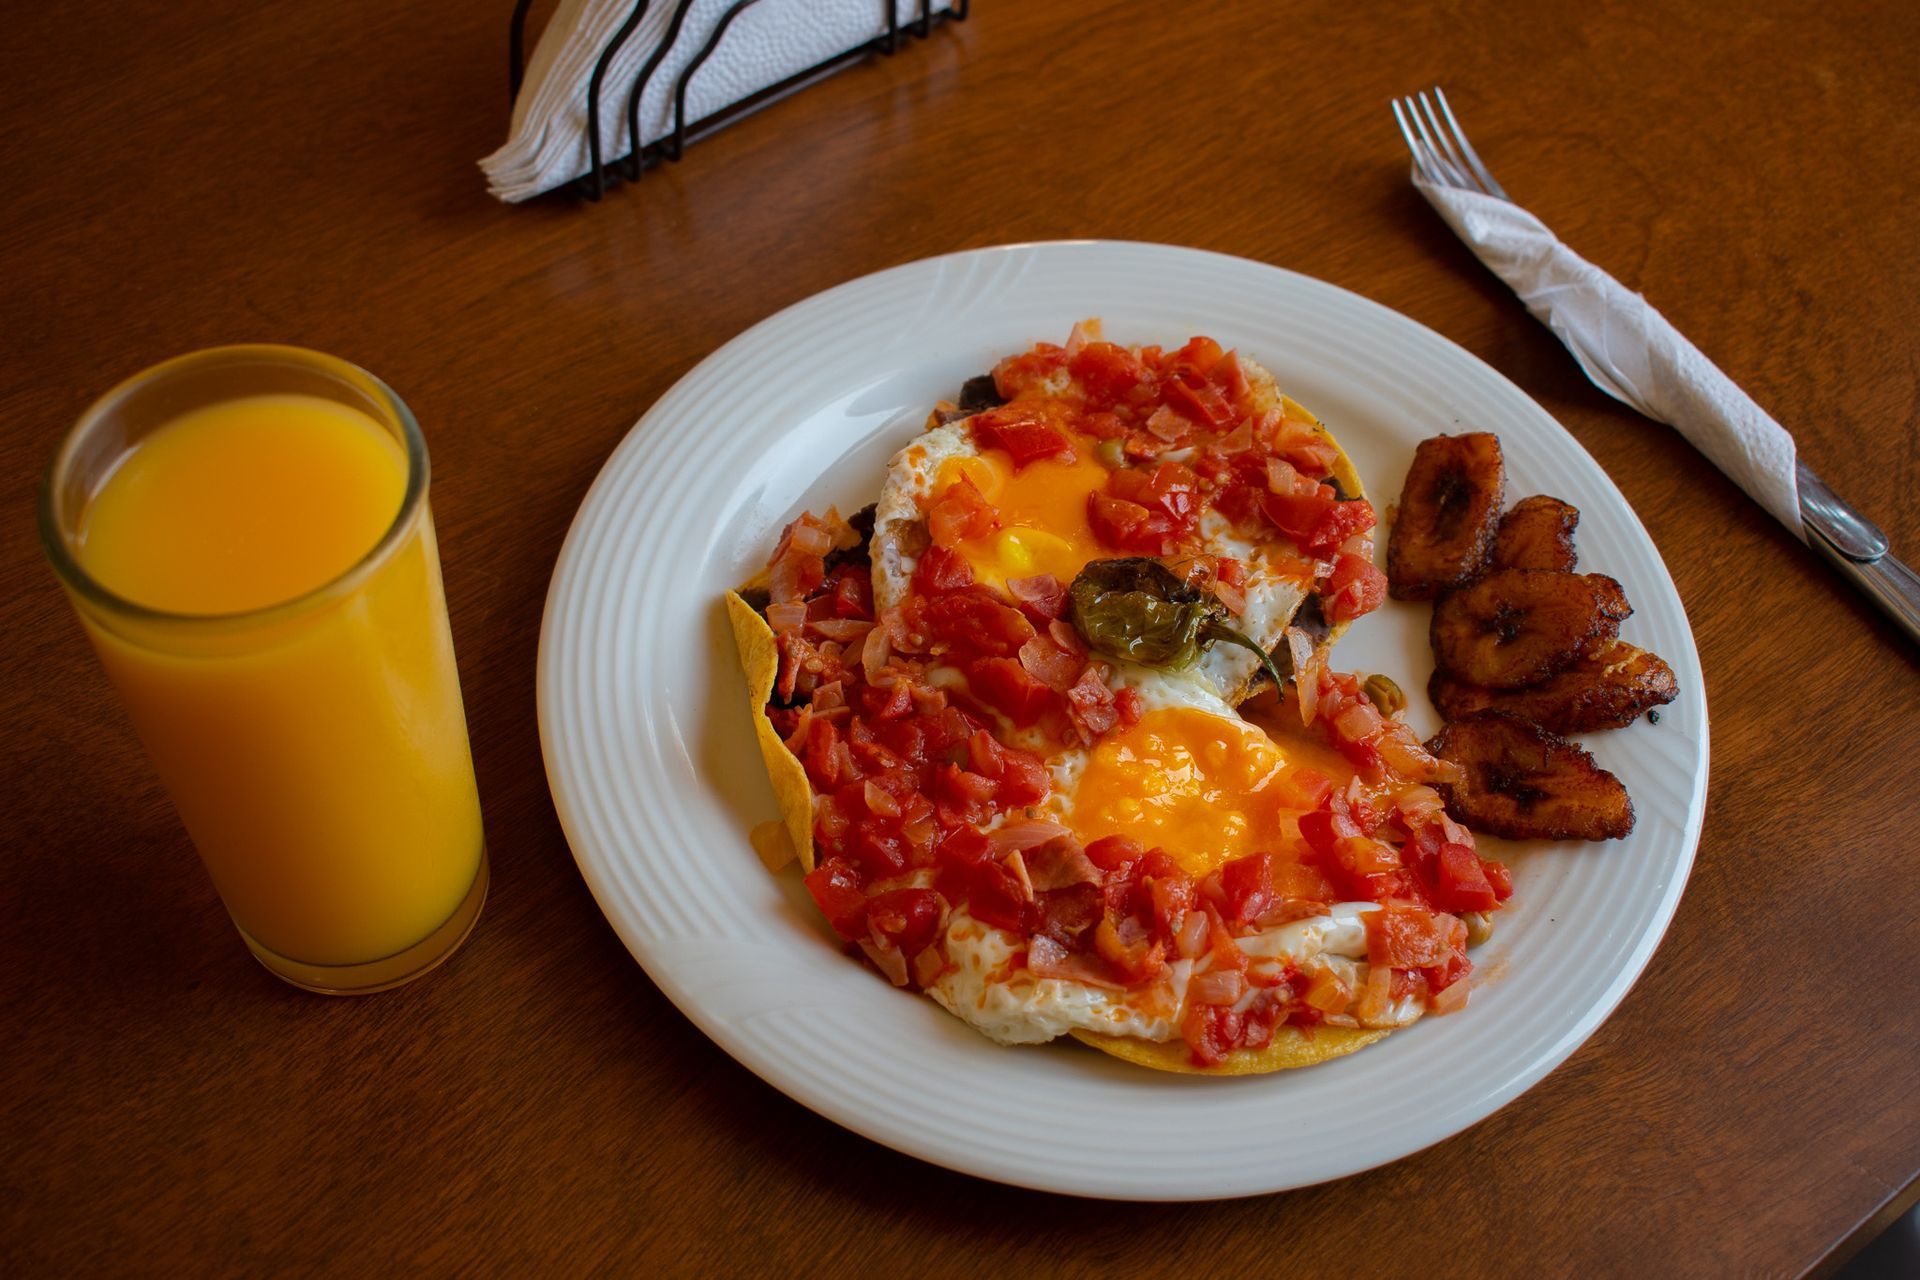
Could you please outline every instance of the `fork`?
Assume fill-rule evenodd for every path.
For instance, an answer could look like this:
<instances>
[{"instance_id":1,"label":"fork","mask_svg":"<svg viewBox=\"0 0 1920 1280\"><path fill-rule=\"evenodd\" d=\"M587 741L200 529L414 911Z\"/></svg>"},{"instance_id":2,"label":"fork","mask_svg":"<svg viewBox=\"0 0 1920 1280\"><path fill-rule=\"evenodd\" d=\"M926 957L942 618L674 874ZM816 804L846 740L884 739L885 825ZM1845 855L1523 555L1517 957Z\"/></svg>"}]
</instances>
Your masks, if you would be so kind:
<instances>
[{"instance_id":1,"label":"fork","mask_svg":"<svg viewBox=\"0 0 1920 1280\"><path fill-rule=\"evenodd\" d=\"M1829 487L1795 455L1797 503L1808 542L1846 576L1914 641L1920 644L1920 577L1893 554L1885 533ZM1391 108L1420 177L1430 184L1515 203L1480 159L1438 85L1430 98L1426 92L1392 101ZM1604 354L1585 350L1578 336L1559 334L1585 361L1604 366ZM1619 394L1596 381L1610 396Z\"/></svg>"}]
</instances>

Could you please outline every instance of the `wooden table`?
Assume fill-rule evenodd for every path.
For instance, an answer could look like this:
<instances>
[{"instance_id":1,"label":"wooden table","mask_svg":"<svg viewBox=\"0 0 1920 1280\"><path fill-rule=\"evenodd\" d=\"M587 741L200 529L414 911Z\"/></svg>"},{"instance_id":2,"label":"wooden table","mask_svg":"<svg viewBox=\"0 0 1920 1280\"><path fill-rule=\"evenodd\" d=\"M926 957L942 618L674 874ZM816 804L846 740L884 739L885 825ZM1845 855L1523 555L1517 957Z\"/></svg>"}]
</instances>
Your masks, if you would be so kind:
<instances>
[{"instance_id":1,"label":"wooden table","mask_svg":"<svg viewBox=\"0 0 1920 1280\"><path fill-rule=\"evenodd\" d=\"M1920 654L1675 436L1605 398L1411 190L1388 97L1443 81L1506 185L1582 251L1646 294L1792 430L1814 466L1920 555L1920 258L1914 247L1920 8L1867 3L1595 6L1272 4L979 3L971 21L779 104L594 207L556 198L513 209L488 199L472 162L504 137L506 3L102 4L91 0L10 14L0 87L0 413L4 418L4 850L0 871L6 1044L0 1094L0 1268L9 1274L638 1272L1174 1274L1197 1269L1381 1274L1787 1274L1832 1267L1912 1197L1920 1164L1920 879L1914 873ZM811 1114L740 1068L678 1015L624 951L577 875L548 797L534 719L533 670L543 594L567 524L601 462L641 412L715 346L778 308L878 267L998 241L1094 236L1187 244L1276 263L1360 292L1427 324L1492 363L1563 421L1617 481L1663 551L1696 629L1714 722L1712 791L1693 881L1658 956L1612 1020L1542 1085L1469 1132L1385 1169L1298 1193L1190 1207L1088 1203L988 1185L879 1148ZM182 349L246 339L292 342L343 354L388 378L426 424L451 608L493 854L493 901L465 951L427 982L366 1001L324 1001L279 985L246 957L38 552L30 483L86 400L122 376Z\"/></svg>"}]
</instances>

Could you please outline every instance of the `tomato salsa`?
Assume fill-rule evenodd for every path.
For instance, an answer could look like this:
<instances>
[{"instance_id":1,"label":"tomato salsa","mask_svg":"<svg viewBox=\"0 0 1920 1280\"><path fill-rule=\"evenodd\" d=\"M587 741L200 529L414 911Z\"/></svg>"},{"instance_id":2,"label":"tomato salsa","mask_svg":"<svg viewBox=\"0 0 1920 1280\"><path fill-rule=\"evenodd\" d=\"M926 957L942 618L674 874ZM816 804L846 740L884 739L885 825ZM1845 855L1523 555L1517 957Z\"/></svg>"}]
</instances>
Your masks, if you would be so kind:
<instances>
[{"instance_id":1,"label":"tomato salsa","mask_svg":"<svg viewBox=\"0 0 1920 1280\"><path fill-rule=\"evenodd\" d=\"M1329 671L1318 654L1295 666L1291 689L1270 714L1293 718L1344 767L1307 778L1297 840L1192 874L1164 850L1118 835L1083 843L1047 815L1053 752L1087 747L1140 721L1140 696L1089 650L1070 622L1066 585L1047 575L1008 580L1004 590L979 583L955 544L993 529L994 510L974 485L953 483L927 506L928 540L899 605L877 612L865 530L829 513L803 515L785 529L770 565L762 613L775 634L780 663L766 716L805 771L812 793L815 864L805 886L838 936L900 987L927 988L948 968L943 932L955 909L1020 941L1017 964L1034 974L1122 992L1146 986L1182 960L1195 962L1179 1030L1196 1064L1216 1065L1235 1049L1263 1047L1278 1027L1367 1026L1398 1001L1443 1013L1465 1001L1467 914L1496 911L1512 892L1506 868L1477 854L1471 834L1447 817L1430 784L1448 768L1426 753L1406 724L1376 709L1355 677ZM1002 404L970 419L975 442L1021 465L1114 441L1128 461L1089 502L1090 525L1113 555L1172 556L1188 544L1203 510L1286 537L1315 566L1328 620L1348 619L1378 606L1384 585L1371 560L1372 507L1335 489L1335 449L1321 432L1272 410L1249 416L1249 380L1234 354L1201 337L1172 353L1085 340L1040 345L994 369ZM1367 976L1357 984L1243 951L1238 942L1273 926L1322 914L1335 901L1380 904L1366 915ZM1244 579L1237 561L1215 557L1203 572L1225 602Z\"/></svg>"}]
</instances>

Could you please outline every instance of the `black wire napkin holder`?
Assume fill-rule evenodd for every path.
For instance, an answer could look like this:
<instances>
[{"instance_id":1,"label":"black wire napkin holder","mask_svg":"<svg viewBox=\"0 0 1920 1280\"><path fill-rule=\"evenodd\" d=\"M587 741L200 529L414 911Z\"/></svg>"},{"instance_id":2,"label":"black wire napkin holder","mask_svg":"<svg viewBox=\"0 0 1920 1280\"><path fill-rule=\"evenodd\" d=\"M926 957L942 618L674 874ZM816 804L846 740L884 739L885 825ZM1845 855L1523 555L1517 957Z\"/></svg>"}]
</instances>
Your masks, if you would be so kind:
<instances>
[{"instance_id":1,"label":"black wire napkin holder","mask_svg":"<svg viewBox=\"0 0 1920 1280\"><path fill-rule=\"evenodd\" d=\"M636 0L634 8L603 50L588 82L587 116L590 171L557 187L597 202L615 180L639 181L646 169L665 161L679 162L689 145L865 58L896 53L906 38L924 39L942 22L967 20L971 0L950 0L947 8L935 11L932 0L918 0L916 16L901 23L894 0L879 0L887 23L885 32L782 79L696 121L687 120L687 94L692 78L720 45L734 19L759 0L737 0L723 12L707 40L681 72L673 86L673 128L651 143L641 143L639 116L641 99L655 72L676 43L694 0L677 0L666 33L642 67L625 105L627 155L603 161L599 106L602 83L616 55L652 7L653 0ZM510 28L510 100L517 99L524 79L525 21L533 0L516 0Z\"/></svg>"}]
</instances>

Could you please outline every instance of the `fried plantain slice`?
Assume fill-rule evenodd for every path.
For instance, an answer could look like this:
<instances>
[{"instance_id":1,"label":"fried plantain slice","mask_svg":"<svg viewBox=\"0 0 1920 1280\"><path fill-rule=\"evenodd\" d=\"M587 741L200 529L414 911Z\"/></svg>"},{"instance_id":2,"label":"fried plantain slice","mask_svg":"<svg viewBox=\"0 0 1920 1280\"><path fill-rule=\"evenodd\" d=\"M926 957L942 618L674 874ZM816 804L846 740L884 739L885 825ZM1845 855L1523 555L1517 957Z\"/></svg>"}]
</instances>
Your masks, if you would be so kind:
<instances>
[{"instance_id":1,"label":"fried plantain slice","mask_svg":"<svg viewBox=\"0 0 1920 1280\"><path fill-rule=\"evenodd\" d=\"M1497 532L1504 491L1504 469L1498 437L1490 433L1470 433L1457 436L1441 435L1421 441L1407 475L1389 537L1387 563L1390 595L1401 600L1429 600L1474 578L1483 570Z\"/></svg>"},{"instance_id":2,"label":"fried plantain slice","mask_svg":"<svg viewBox=\"0 0 1920 1280\"><path fill-rule=\"evenodd\" d=\"M1456 720L1488 709L1516 714L1558 734L1574 734L1626 727L1650 709L1671 702L1678 694L1673 671L1659 656L1618 639L1590 658L1582 659L1543 682L1512 690L1490 689L1468 683L1436 669L1429 683L1429 695L1443 719Z\"/></svg>"},{"instance_id":3,"label":"fried plantain slice","mask_svg":"<svg viewBox=\"0 0 1920 1280\"><path fill-rule=\"evenodd\" d=\"M1433 613L1429 634L1438 667L1459 680L1490 688L1510 689L1537 683L1594 654L1617 638L1620 622L1633 612L1619 583L1603 575L1515 569L1496 572L1442 598Z\"/></svg>"},{"instance_id":4,"label":"fried plantain slice","mask_svg":"<svg viewBox=\"0 0 1920 1280\"><path fill-rule=\"evenodd\" d=\"M1579 511L1574 506L1554 497L1538 495L1523 499L1502 517L1490 556L1489 569L1543 569L1573 572L1578 562L1573 538L1579 521Z\"/></svg>"},{"instance_id":5,"label":"fried plantain slice","mask_svg":"<svg viewBox=\"0 0 1920 1280\"><path fill-rule=\"evenodd\" d=\"M1596 840L1624 838L1634 828L1634 810L1625 786L1577 745L1519 717L1499 712L1486 712L1448 724L1426 746L1431 753L1460 766L1464 774L1458 782L1437 785L1450 814L1473 830L1503 837Z\"/></svg>"}]
</instances>

